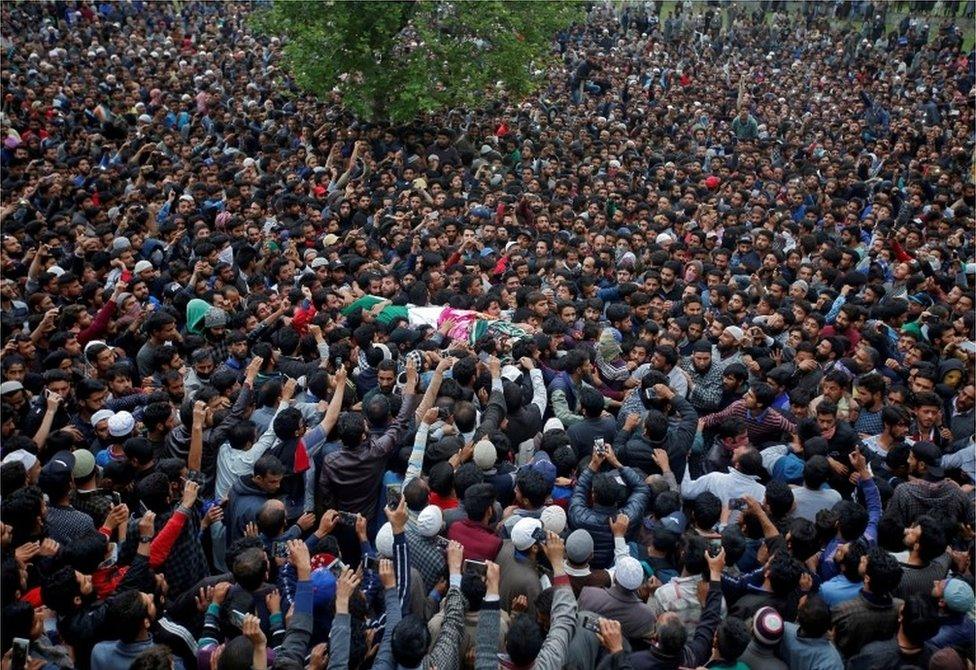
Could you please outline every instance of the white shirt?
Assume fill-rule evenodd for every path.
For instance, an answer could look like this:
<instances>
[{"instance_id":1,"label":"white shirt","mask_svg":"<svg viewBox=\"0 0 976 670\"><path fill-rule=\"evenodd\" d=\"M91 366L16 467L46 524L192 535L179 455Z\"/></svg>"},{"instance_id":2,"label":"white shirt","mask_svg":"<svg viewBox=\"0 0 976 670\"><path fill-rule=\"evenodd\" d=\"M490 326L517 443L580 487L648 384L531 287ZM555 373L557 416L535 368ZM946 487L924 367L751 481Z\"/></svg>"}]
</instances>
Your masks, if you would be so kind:
<instances>
[{"instance_id":1,"label":"white shirt","mask_svg":"<svg viewBox=\"0 0 976 670\"><path fill-rule=\"evenodd\" d=\"M753 476L746 475L731 467L728 473L716 472L709 473L695 480L690 479L687 467L679 488L683 498L693 499L702 493L707 491L716 495L723 504L727 505L730 499L742 497L748 495L759 501L763 501L765 494L765 487Z\"/></svg>"}]
</instances>

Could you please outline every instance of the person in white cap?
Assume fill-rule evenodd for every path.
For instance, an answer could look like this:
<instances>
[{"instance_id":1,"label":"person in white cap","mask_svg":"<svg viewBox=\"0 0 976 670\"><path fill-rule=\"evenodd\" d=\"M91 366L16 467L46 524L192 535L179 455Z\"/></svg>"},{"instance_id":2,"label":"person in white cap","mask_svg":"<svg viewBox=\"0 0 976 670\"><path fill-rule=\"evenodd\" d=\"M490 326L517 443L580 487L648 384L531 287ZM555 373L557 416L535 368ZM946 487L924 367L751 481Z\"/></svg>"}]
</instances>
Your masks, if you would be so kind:
<instances>
[{"instance_id":1,"label":"person in white cap","mask_svg":"<svg viewBox=\"0 0 976 670\"><path fill-rule=\"evenodd\" d=\"M408 521L405 532L407 544L409 548L412 565L416 567L423 579L424 593L429 593L442 578L445 565L444 555L439 536L444 524L444 517L440 508L435 505L429 505L417 514L416 520L412 522Z\"/></svg>"},{"instance_id":2,"label":"person in white cap","mask_svg":"<svg viewBox=\"0 0 976 670\"><path fill-rule=\"evenodd\" d=\"M41 465L37 456L23 449L18 449L11 452L4 457L2 461L3 465L16 462L22 464L25 470L26 476L26 485L31 486L36 485L41 469Z\"/></svg>"},{"instance_id":3,"label":"person in white cap","mask_svg":"<svg viewBox=\"0 0 976 670\"><path fill-rule=\"evenodd\" d=\"M532 617L536 616L535 599L542 590L537 565L538 557L542 550L539 538L546 536L541 521L534 518L523 518L514 525L511 532L511 539L505 540L496 560L501 570L501 581L499 591L502 609L511 610L512 601L519 595L524 595L528 601L526 613Z\"/></svg>"}]
</instances>

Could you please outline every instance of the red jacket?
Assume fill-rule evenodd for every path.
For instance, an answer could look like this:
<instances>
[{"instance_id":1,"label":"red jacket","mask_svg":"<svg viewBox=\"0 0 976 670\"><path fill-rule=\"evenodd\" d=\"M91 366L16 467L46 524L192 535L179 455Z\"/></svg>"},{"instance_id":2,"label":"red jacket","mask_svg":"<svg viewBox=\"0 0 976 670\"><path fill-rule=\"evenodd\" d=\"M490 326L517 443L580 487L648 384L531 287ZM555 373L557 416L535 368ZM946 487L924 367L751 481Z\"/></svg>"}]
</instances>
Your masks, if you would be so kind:
<instances>
[{"instance_id":1,"label":"red jacket","mask_svg":"<svg viewBox=\"0 0 976 670\"><path fill-rule=\"evenodd\" d=\"M488 560L495 560L502 545L502 540L483 525L468 519L463 519L452 523L448 531L448 539L458 541L464 548L464 559L481 561Z\"/></svg>"}]
</instances>

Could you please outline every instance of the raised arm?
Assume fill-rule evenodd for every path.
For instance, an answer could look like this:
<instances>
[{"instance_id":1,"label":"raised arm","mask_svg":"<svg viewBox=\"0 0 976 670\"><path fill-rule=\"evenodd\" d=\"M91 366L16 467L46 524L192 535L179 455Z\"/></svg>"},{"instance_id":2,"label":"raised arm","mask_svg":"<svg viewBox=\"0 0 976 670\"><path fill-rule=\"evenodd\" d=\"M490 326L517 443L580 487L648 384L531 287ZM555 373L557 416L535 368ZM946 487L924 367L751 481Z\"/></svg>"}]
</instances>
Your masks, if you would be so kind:
<instances>
[{"instance_id":1,"label":"raised arm","mask_svg":"<svg viewBox=\"0 0 976 670\"><path fill-rule=\"evenodd\" d=\"M455 361L452 358L444 356L439 360L425 392L415 413L415 421L419 424L423 419L427 412L434 404L438 395L443 379L444 372L452 367Z\"/></svg>"}]
</instances>

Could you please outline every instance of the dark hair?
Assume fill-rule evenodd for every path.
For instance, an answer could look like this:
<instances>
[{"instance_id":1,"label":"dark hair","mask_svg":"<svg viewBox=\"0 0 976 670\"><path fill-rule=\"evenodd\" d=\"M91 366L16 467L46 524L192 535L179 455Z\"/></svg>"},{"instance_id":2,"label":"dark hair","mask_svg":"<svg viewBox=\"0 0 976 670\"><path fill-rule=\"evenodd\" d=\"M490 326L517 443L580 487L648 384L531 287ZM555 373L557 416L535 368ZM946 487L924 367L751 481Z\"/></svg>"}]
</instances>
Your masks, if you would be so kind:
<instances>
[{"instance_id":1,"label":"dark hair","mask_svg":"<svg viewBox=\"0 0 976 670\"><path fill-rule=\"evenodd\" d=\"M285 440L294 438L304 422L304 418L298 408L288 407L277 414L274 418L272 427L275 435L278 439Z\"/></svg>"},{"instance_id":2,"label":"dark hair","mask_svg":"<svg viewBox=\"0 0 976 670\"><path fill-rule=\"evenodd\" d=\"M736 564L745 554L747 547L747 539L740 529L737 525L729 525L721 532L721 545L725 552L726 564L731 566Z\"/></svg>"},{"instance_id":3,"label":"dark hair","mask_svg":"<svg viewBox=\"0 0 976 670\"><path fill-rule=\"evenodd\" d=\"M891 593L899 584L903 573L903 569L892 555L879 547L872 547L868 552L868 562L865 576L870 579L870 589L872 594L883 597Z\"/></svg>"},{"instance_id":4,"label":"dark hair","mask_svg":"<svg viewBox=\"0 0 976 670\"><path fill-rule=\"evenodd\" d=\"M935 559L944 553L947 545L946 535L943 527L937 519L929 515L920 515L913 525L919 526L921 532L918 541L920 558L926 563Z\"/></svg>"},{"instance_id":5,"label":"dark hair","mask_svg":"<svg viewBox=\"0 0 976 670\"><path fill-rule=\"evenodd\" d=\"M357 412L345 412L340 415L337 424L337 433L344 447L350 449L357 447L362 443L365 429L365 424L363 415Z\"/></svg>"},{"instance_id":6,"label":"dark hair","mask_svg":"<svg viewBox=\"0 0 976 670\"><path fill-rule=\"evenodd\" d=\"M138 497L148 509L158 514L162 514L169 509L170 487L170 481L166 474L157 469L141 479L136 486L136 492Z\"/></svg>"},{"instance_id":7,"label":"dark hair","mask_svg":"<svg viewBox=\"0 0 976 670\"><path fill-rule=\"evenodd\" d=\"M152 462L155 456L155 452L152 444L145 438L134 437L126 440L123 446L124 453L127 458L134 461L140 465L145 465Z\"/></svg>"},{"instance_id":8,"label":"dark hair","mask_svg":"<svg viewBox=\"0 0 976 670\"><path fill-rule=\"evenodd\" d=\"M758 450L750 447L742 453L737 463L737 469L745 475L762 477L768 474L763 466L762 458Z\"/></svg>"},{"instance_id":9,"label":"dark hair","mask_svg":"<svg viewBox=\"0 0 976 670\"><path fill-rule=\"evenodd\" d=\"M723 620L719 626L716 635L716 646L722 660L729 662L737 661L745 651L751 641L751 633L743 620L737 617L731 616Z\"/></svg>"},{"instance_id":10,"label":"dark hair","mask_svg":"<svg viewBox=\"0 0 976 670\"><path fill-rule=\"evenodd\" d=\"M138 655L133 661L130 670L170 670L173 666L172 662L173 654L166 645L158 644L147 649ZM278 667L277 660L275 666Z\"/></svg>"},{"instance_id":11,"label":"dark hair","mask_svg":"<svg viewBox=\"0 0 976 670\"><path fill-rule=\"evenodd\" d=\"M580 405L585 416L589 418L598 418L602 413L604 409L604 396L594 388L584 386L580 393Z\"/></svg>"},{"instance_id":12,"label":"dark hair","mask_svg":"<svg viewBox=\"0 0 976 670\"><path fill-rule=\"evenodd\" d=\"M610 507L615 507L619 504L621 495L621 486L617 483L616 479L607 473L598 473L593 477L592 484L593 500L595 504Z\"/></svg>"},{"instance_id":13,"label":"dark hair","mask_svg":"<svg viewBox=\"0 0 976 670\"><path fill-rule=\"evenodd\" d=\"M409 614L401 619L394 629L391 644L393 656L398 665L409 668L419 667L429 649L430 635L427 626L421 618L414 614Z\"/></svg>"},{"instance_id":14,"label":"dark hair","mask_svg":"<svg viewBox=\"0 0 976 670\"><path fill-rule=\"evenodd\" d=\"M0 639L0 647L4 650L10 649L14 638L30 639L34 620L34 607L26 601L16 601L5 604L2 610L3 630Z\"/></svg>"},{"instance_id":15,"label":"dark hair","mask_svg":"<svg viewBox=\"0 0 976 670\"><path fill-rule=\"evenodd\" d=\"M265 454L255 462L254 469L254 476L258 476L263 477L269 475L275 476L285 474L285 467L278 458L270 454Z\"/></svg>"},{"instance_id":16,"label":"dark hair","mask_svg":"<svg viewBox=\"0 0 976 670\"><path fill-rule=\"evenodd\" d=\"M792 555L801 561L806 561L812 556L820 550L821 546L816 526L812 521L802 518L794 518L791 522L789 527L790 539L790 547Z\"/></svg>"},{"instance_id":17,"label":"dark hair","mask_svg":"<svg viewBox=\"0 0 976 670\"><path fill-rule=\"evenodd\" d=\"M231 567L235 582L247 591L252 592L258 589L263 584L267 574L267 555L263 549L253 548L242 551L237 555Z\"/></svg>"},{"instance_id":18,"label":"dark hair","mask_svg":"<svg viewBox=\"0 0 976 670\"><path fill-rule=\"evenodd\" d=\"M227 438L227 440L232 449L243 450L255 441L256 433L256 426L253 422L246 420L235 422L230 428Z\"/></svg>"},{"instance_id":19,"label":"dark hair","mask_svg":"<svg viewBox=\"0 0 976 670\"><path fill-rule=\"evenodd\" d=\"M532 507L537 508L542 506L551 492L552 487L547 482L544 476L533 468L520 468L516 475L515 485L518 491L529 503Z\"/></svg>"},{"instance_id":20,"label":"dark hair","mask_svg":"<svg viewBox=\"0 0 976 670\"><path fill-rule=\"evenodd\" d=\"M781 596L787 595L798 587L803 568L802 564L787 553L782 551L776 553L770 561L767 568L769 572L770 585L774 593Z\"/></svg>"},{"instance_id":21,"label":"dark hair","mask_svg":"<svg viewBox=\"0 0 976 670\"><path fill-rule=\"evenodd\" d=\"M543 641L542 631L534 619L522 613L510 625L506 641L506 650L513 664L519 667L528 666L538 655L542 647Z\"/></svg>"},{"instance_id":22,"label":"dark hair","mask_svg":"<svg viewBox=\"0 0 976 670\"><path fill-rule=\"evenodd\" d=\"M665 620L664 624L658 623L656 629L656 633L659 650L666 656L677 656L685 646L687 639L687 633L683 624L679 619L672 617Z\"/></svg>"},{"instance_id":23,"label":"dark hair","mask_svg":"<svg viewBox=\"0 0 976 670\"><path fill-rule=\"evenodd\" d=\"M939 631L940 623L937 611L932 601L927 595L916 594L910 596L905 600L901 615L901 624L902 630L908 640L915 645L921 646Z\"/></svg>"},{"instance_id":24,"label":"dark hair","mask_svg":"<svg viewBox=\"0 0 976 670\"><path fill-rule=\"evenodd\" d=\"M421 478L415 477L408 482L402 489L402 495L406 500L407 508L412 511L419 512L423 510L429 503L429 490Z\"/></svg>"},{"instance_id":25,"label":"dark hair","mask_svg":"<svg viewBox=\"0 0 976 670\"><path fill-rule=\"evenodd\" d=\"M801 636L808 638L819 638L826 635L831 626L831 616L829 607L822 597L818 595L808 595L799 610L797 616Z\"/></svg>"},{"instance_id":26,"label":"dark hair","mask_svg":"<svg viewBox=\"0 0 976 670\"><path fill-rule=\"evenodd\" d=\"M481 470L474 462L468 462L460 465L453 473L453 490L455 495L459 500L463 498L467 489L476 484L482 483L485 480ZM430 488L434 489L433 484Z\"/></svg>"},{"instance_id":27,"label":"dark hair","mask_svg":"<svg viewBox=\"0 0 976 670\"><path fill-rule=\"evenodd\" d=\"M0 489L8 496L14 492L26 486L27 482L27 473L24 464L19 461L11 461L0 465Z\"/></svg>"},{"instance_id":28,"label":"dark hair","mask_svg":"<svg viewBox=\"0 0 976 670\"><path fill-rule=\"evenodd\" d=\"M822 455L814 455L804 464L803 475L804 485L811 490L819 490L829 478L830 474L830 469L828 461L826 457Z\"/></svg>"},{"instance_id":29,"label":"dark hair","mask_svg":"<svg viewBox=\"0 0 976 670\"><path fill-rule=\"evenodd\" d=\"M750 388L753 392L758 404L761 408L767 408L775 401L776 393L772 386L765 382L758 381L750 385Z\"/></svg>"},{"instance_id":30,"label":"dark hair","mask_svg":"<svg viewBox=\"0 0 976 670\"><path fill-rule=\"evenodd\" d=\"M705 556L708 547L708 543L704 537L696 534L688 534L683 536L679 544L680 550L679 554L682 560L683 567L689 575L703 575L708 566Z\"/></svg>"},{"instance_id":31,"label":"dark hair","mask_svg":"<svg viewBox=\"0 0 976 670\"><path fill-rule=\"evenodd\" d=\"M431 490L441 496L449 496L453 493L454 481L454 470L452 465L448 461L443 461L431 467L428 476L428 484Z\"/></svg>"},{"instance_id":32,"label":"dark hair","mask_svg":"<svg viewBox=\"0 0 976 670\"><path fill-rule=\"evenodd\" d=\"M722 502L717 496L709 491L705 491L697 496L691 503L691 511L696 524L699 528L706 529L714 527L721 517L722 507Z\"/></svg>"},{"instance_id":33,"label":"dark hair","mask_svg":"<svg viewBox=\"0 0 976 670\"><path fill-rule=\"evenodd\" d=\"M74 599L82 595L74 569L68 565L50 575L42 582L41 595L43 603L62 616L69 614L76 610Z\"/></svg>"},{"instance_id":34,"label":"dark hair","mask_svg":"<svg viewBox=\"0 0 976 670\"><path fill-rule=\"evenodd\" d=\"M868 512L862 505L850 500L843 500L834 505L832 510L837 516L838 529L843 540L847 542L853 541L860 537L866 529L868 524Z\"/></svg>"},{"instance_id":35,"label":"dark hair","mask_svg":"<svg viewBox=\"0 0 976 670\"><path fill-rule=\"evenodd\" d=\"M473 574L466 573L462 576L460 589L467 601L468 606L467 611L472 612L476 612L480 610L486 593L486 583L480 576Z\"/></svg>"},{"instance_id":36,"label":"dark hair","mask_svg":"<svg viewBox=\"0 0 976 670\"><path fill-rule=\"evenodd\" d=\"M83 574L94 574L105 558L108 542L107 538L99 533L86 533L75 537L70 543L66 543L62 548L62 558L64 562Z\"/></svg>"},{"instance_id":37,"label":"dark hair","mask_svg":"<svg viewBox=\"0 0 976 670\"><path fill-rule=\"evenodd\" d=\"M866 547L861 540L848 543L846 553L843 559L839 564L842 573L851 581L856 582L860 581L859 571L861 559L866 553Z\"/></svg>"},{"instance_id":38,"label":"dark hair","mask_svg":"<svg viewBox=\"0 0 976 670\"><path fill-rule=\"evenodd\" d=\"M108 601L107 620L110 624L114 634L124 643L132 643L143 630L145 619L149 617L149 611L140 591L136 590L127 590L116 594Z\"/></svg>"},{"instance_id":39,"label":"dark hair","mask_svg":"<svg viewBox=\"0 0 976 670\"><path fill-rule=\"evenodd\" d=\"M648 439L653 442L661 442L666 438L670 427L668 420L665 414L655 409L649 409L644 421L644 429Z\"/></svg>"},{"instance_id":40,"label":"dark hair","mask_svg":"<svg viewBox=\"0 0 976 670\"><path fill-rule=\"evenodd\" d=\"M784 482L777 480L772 480L765 486L765 502L769 508L770 514L773 518L779 519L783 518L789 514L793 507L795 500L792 490L789 485Z\"/></svg>"},{"instance_id":41,"label":"dark hair","mask_svg":"<svg viewBox=\"0 0 976 670\"><path fill-rule=\"evenodd\" d=\"M465 493L463 504L464 510L470 520L476 522L480 522L484 517L486 513L494 504L496 497L495 489L492 484L486 483L472 485Z\"/></svg>"}]
</instances>

